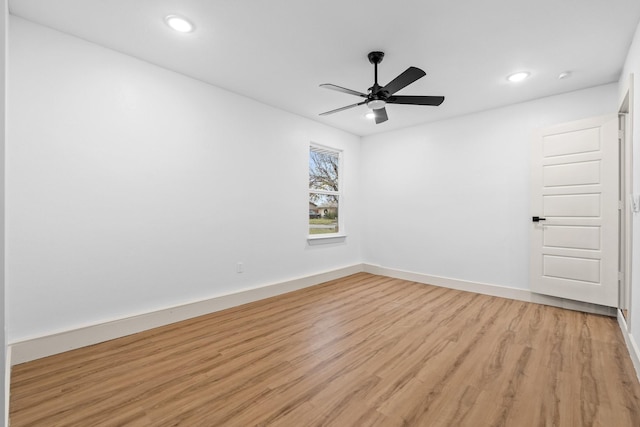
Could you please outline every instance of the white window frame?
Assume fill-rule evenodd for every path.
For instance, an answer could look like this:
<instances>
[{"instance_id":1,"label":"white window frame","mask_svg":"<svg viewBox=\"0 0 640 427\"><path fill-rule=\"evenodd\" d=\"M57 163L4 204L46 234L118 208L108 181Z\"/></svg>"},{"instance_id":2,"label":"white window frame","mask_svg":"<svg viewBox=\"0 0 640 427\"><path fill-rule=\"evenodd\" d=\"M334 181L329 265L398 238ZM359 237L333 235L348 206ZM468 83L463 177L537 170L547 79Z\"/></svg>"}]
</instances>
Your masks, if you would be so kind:
<instances>
[{"instance_id":1,"label":"white window frame","mask_svg":"<svg viewBox=\"0 0 640 427\"><path fill-rule=\"evenodd\" d=\"M312 234L308 234L307 240L310 244L331 243L340 242L344 240L346 236L344 226L344 186L344 151L337 148L311 142L309 146L307 164L309 164L311 152L314 148L318 151L325 151L338 156L338 191L321 190L311 189L307 184L307 202L311 193L337 196L338 200L338 233ZM309 175L309 171L307 167L307 182ZM307 221L307 234L309 229Z\"/></svg>"}]
</instances>

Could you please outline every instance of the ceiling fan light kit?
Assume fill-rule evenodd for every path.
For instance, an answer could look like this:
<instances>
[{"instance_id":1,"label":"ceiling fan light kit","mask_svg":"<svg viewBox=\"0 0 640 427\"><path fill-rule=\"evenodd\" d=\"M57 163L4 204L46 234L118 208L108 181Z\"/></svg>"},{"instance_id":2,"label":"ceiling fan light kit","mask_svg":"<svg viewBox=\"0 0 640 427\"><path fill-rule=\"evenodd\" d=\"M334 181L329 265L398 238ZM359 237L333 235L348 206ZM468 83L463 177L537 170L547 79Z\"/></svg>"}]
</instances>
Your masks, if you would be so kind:
<instances>
[{"instance_id":1,"label":"ceiling fan light kit","mask_svg":"<svg viewBox=\"0 0 640 427\"><path fill-rule=\"evenodd\" d=\"M368 54L369 62L374 65L374 82L373 86L369 88L367 94L335 85L331 84L320 84L321 87L361 97L365 99L364 101L322 113L320 115L328 115L366 104L372 111L376 124L382 123L388 120L386 109L387 104L423 105L436 106L440 105L444 100L444 96L409 96L395 95L395 93L412 83L426 75L424 71L415 67L410 67L385 86L378 85L378 73L377 67L384 57L384 53L379 51L373 51Z\"/></svg>"},{"instance_id":2,"label":"ceiling fan light kit","mask_svg":"<svg viewBox=\"0 0 640 427\"><path fill-rule=\"evenodd\" d=\"M387 103L383 100L379 99L375 99L367 102L367 106L371 109L377 109L384 108L386 104Z\"/></svg>"}]
</instances>

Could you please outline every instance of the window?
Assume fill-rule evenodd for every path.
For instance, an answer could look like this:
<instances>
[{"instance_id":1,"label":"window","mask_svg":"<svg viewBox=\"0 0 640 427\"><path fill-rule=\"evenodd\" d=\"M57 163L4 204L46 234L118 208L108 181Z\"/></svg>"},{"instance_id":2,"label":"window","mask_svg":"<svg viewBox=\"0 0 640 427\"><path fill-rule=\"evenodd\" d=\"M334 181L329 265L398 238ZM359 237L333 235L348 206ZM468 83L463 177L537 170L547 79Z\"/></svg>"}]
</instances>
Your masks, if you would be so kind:
<instances>
[{"instance_id":1,"label":"window","mask_svg":"<svg viewBox=\"0 0 640 427\"><path fill-rule=\"evenodd\" d=\"M339 208L341 193L341 151L311 144L309 156L309 235L337 234L340 230Z\"/></svg>"}]
</instances>

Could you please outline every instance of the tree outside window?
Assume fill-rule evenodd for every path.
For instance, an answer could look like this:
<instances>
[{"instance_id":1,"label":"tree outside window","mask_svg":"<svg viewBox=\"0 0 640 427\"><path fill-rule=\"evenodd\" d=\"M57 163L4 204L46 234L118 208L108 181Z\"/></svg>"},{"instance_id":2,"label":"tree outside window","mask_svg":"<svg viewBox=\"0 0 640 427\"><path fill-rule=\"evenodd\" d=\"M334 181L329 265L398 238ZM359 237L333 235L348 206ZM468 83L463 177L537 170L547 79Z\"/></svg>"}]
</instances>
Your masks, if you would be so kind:
<instances>
[{"instance_id":1,"label":"tree outside window","mask_svg":"<svg viewBox=\"0 0 640 427\"><path fill-rule=\"evenodd\" d=\"M311 144L309 159L309 235L326 234L334 234L339 232L339 207L341 192L340 181L341 155L339 151Z\"/></svg>"}]
</instances>

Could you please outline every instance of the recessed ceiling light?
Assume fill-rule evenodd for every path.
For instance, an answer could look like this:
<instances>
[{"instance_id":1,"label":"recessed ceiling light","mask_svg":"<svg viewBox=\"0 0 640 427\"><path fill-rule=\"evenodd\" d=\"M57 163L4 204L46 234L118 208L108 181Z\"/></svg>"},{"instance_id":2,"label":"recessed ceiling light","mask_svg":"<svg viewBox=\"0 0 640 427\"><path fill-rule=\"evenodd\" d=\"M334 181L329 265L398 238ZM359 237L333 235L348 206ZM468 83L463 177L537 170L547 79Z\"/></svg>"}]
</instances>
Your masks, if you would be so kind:
<instances>
[{"instance_id":1,"label":"recessed ceiling light","mask_svg":"<svg viewBox=\"0 0 640 427\"><path fill-rule=\"evenodd\" d=\"M365 118L372 120L375 118L375 113L372 111L370 111L365 114Z\"/></svg>"},{"instance_id":2,"label":"recessed ceiling light","mask_svg":"<svg viewBox=\"0 0 640 427\"><path fill-rule=\"evenodd\" d=\"M193 24L185 18L175 15L169 15L165 17L165 21L170 27L176 31L185 33L192 32L195 28Z\"/></svg>"},{"instance_id":3,"label":"recessed ceiling light","mask_svg":"<svg viewBox=\"0 0 640 427\"><path fill-rule=\"evenodd\" d=\"M565 71L561 73L560 73L558 77L558 79L566 79L571 77L572 73L571 71Z\"/></svg>"},{"instance_id":4,"label":"recessed ceiling light","mask_svg":"<svg viewBox=\"0 0 640 427\"><path fill-rule=\"evenodd\" d=\"M524 72L519 72L512 74L507 77L507 80L511 82L520 82L524 80L530 76L530 72L526 72L522 71Z\"/></svg>"}]
</instances>

